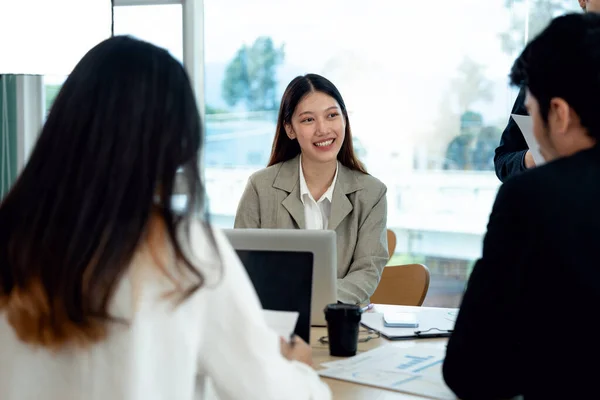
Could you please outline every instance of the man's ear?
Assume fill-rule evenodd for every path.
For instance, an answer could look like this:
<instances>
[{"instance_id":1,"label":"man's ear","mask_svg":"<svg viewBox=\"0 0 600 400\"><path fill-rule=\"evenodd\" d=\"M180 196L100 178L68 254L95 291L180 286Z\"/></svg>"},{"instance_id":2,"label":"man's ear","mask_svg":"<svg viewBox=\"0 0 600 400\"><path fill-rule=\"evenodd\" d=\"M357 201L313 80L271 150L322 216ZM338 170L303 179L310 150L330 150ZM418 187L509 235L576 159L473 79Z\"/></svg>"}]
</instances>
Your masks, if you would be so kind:
<instances>
[{"instance_id":1,"label":"man's ear","mask_svg":"<svg viewBox=\"0 0 600 400\"><path fill-rule=\"evenodd\" d=\"M291 124L285 124L284 126L287 136L292 140L296 139L296 136Z\"/></svg>"},{"instance_id":2,"label":"man's ear","mask_svg":"<svg viewBox=\"0 0 600 400\"><path fill-rule=\"evenodd\" d=\"M579 2L580 7L584 10L586 10L586 0L578 0Z\"/></svg>"},{"instance_id":3,"label":"man's ear","mask_svg":"<svg viewBox=\"0 0 600 400\"><path fill-rule=\"evenodd\" d=\"M566 135L569 131L570 126L575 122L576 116L567 102L561 98L552 98L550 102L549 115L549 123L553 130L555 132L560 135Z\"/></svg>"}]
</instances>

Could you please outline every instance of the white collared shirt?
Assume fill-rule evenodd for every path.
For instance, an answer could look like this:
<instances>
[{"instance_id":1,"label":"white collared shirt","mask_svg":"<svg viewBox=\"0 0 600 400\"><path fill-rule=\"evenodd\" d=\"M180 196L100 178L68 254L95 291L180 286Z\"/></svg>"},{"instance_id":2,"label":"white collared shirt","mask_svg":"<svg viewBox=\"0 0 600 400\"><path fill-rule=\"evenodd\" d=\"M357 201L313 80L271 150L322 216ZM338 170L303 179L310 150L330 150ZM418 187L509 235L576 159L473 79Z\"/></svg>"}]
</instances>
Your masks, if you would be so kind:
<instances>
[{"instance_id":1,"label":"white collared shirt","mask_svg":"<svg viewBox=\"0 0 600 400\"><path fill-rule=\"evenodd\" d=\"M299 169L300 185L300 198L304 206L306 229L324 230L328 229L328 224L331 212L331 206L333 194L337 178L339 167L339 161L336 167L336 171L332 182L330 186L317 202L315 200L309 190L304 175L302 165L302 160L300 155Z\"/></svg>"},{"instance_id":2,"label":"white collared shirt","mask_svg":"<svg viewBox=\"0 0 600 400\"><path fill-rule=\"evenodd\" d=\"M190 230L190 255L192 262L200 267L207 284L176 306L165 294L173 291L174 285L156 265L154 256L148 251L139 251L114 293L109 314L126 318L127 324L110 323L108 337L86 349L74 347L57 352L28 345L20 340L9 323L5 311L0 310L0 400L161 400L252 399L331 400L330 390L311 367L296 361L289 361L281 355L279 335L267 325L259 299L246 272L235 251L223 233L215 228L214 237L219 249L220 260L213 262L214 244L199 223L193 223ZM177 268L175 263L168 263L165 255L165 267ZM177 276L178 267L170 276Z\"/></svg>"}]
</instances>

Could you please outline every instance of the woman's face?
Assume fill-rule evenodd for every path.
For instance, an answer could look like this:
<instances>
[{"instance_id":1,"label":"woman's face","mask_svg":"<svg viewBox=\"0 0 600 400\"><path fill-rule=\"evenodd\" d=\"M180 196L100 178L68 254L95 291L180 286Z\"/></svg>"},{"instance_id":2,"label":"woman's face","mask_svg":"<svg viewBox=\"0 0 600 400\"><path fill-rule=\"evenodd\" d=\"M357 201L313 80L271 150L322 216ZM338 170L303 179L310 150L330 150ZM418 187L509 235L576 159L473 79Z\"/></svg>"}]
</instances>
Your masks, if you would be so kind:
<instances>
[{"instance_id":1,"label":"woman's face","mask_svg":"<svg viewBox=\"0 0 600 400\"><path fill-rule=\"evenodd\" d=\"M324 163L335 161L345 138L346 121L340 106L334 98L321 92L310 92L298 104L292 116L291 123L285 126L288 138L298 140L302 153L303 159L313 162Z\"/></svg>"}]
</instances>

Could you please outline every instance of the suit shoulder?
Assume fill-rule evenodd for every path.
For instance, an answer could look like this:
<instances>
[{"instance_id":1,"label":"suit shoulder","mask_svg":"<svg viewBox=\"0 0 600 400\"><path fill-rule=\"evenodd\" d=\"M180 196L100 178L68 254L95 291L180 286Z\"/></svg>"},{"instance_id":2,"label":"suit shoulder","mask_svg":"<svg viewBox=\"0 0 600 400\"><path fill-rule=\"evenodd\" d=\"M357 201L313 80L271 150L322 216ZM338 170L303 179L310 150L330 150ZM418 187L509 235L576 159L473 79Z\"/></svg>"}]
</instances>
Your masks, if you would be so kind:
<instances>
[{"instance_id":1,"label":"suit shoulder","mask_svg":"<svg viewBox=\"0 0 600 400\"><path fill-rule=\"evenodd\" d=\"M586 176L590 176L590 165L579 165L576 159L570 157L557 160L520 173L508 179L500 186L496 199L496 203L500 202L508 206L512 204L521 213L527 213L531 206L536 208L536 214L540 214L541 210L550 210L549 202L556 202L559 198L561 203L572 201L576 196L565 196L566 193L572 193L580 191L585 186ZM543 203L547 207L539 207Z\"/></svg>"},{"instance_id":2,"label":"suit shoulder","mask_svg":"<svg viewBox=\"0 0 600 400\"><path fill-rule=\"evenodd\" d=\"M271 185L275 179L278 174L281 167L283 163L279 163L274 165L261 169L255 172L250 176L249 181L253 183L256 186L261 186L265 184Z\"/></svg>"},{"instance_id":3,"label":"suit shoulder","mask_svg":"<svg viewBox=\"0 0 600 400\"><path fill-rule=\"evenodd\" d=\"M523 194L530 193L552 192L556 190L563 190L565 183L574 183L579 181L582 173L586 174L586 169L579 166L574 157L570 157L551 162L523 172L509 179L502 185L506 190L513 191L517 191Z\"/></svg>"},{"instance_id":4,"label":"suit shoulder","mask_svg":"<svg viewBox=\"0 0 600 400\"><path fill-rule=\"evenodd\" d=\"M387 190L386 185L380 180L372 175L362 173L358 171L353 171L359 184L364 188L362 189L369 192L380 193L384 194Z\"/></svg>"},{"instance_id":5,"label":"suit shoulder","mask_svg":"<svg viewBox=\"0 0 600 400\"><path fill-rule=\"evenodd\" d=\"M355 191L355 201L356 201L362 204L367 208L371 208L381 200L386 198L387 188L385 184L377 178L371 175L363 173L359 171L352 170L351 172L354 182L350 187L352 191Z\"/></svg>"}]
</instances>

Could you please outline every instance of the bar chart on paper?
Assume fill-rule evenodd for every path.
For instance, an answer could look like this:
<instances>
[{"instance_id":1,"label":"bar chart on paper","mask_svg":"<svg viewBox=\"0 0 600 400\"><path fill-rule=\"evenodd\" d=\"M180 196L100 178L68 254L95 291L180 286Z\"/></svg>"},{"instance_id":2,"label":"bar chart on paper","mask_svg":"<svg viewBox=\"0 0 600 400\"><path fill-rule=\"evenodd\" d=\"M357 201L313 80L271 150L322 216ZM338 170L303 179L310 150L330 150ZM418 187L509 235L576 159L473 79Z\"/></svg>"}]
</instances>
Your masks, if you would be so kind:
<instances>
[{"instance_id":1,"label":"bar chart on paper","mask_svg":"<svg viewBox=\"0 0 600 400\"><path fill-rule=\"evenodd\" d=\"M446 351L435 348L426 348L410 349L393 346L385 346L361 354L345 360L331 362L322 364L327 369L319 371L320 376L349 381L361 384L379 387L392 390L420 395L438 399L456 399L454 395L444 383L442 375L442 366Z\"/></svg>"},{"instance_id":2,"label":"bar chart on paper","mask_svg":"<svg viewBox=\"0 0 600 400\"><path fill-rule=\"evenodd\" d=\"M414 356L409 354L404 356L408 359L396 367L397 368L402 371L406 371L418 374L425 375L436 376L441 373L441 369L443 361L443 356L441 358L430 355L425 357Z\"/></svg>"}]
</instances>

